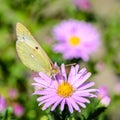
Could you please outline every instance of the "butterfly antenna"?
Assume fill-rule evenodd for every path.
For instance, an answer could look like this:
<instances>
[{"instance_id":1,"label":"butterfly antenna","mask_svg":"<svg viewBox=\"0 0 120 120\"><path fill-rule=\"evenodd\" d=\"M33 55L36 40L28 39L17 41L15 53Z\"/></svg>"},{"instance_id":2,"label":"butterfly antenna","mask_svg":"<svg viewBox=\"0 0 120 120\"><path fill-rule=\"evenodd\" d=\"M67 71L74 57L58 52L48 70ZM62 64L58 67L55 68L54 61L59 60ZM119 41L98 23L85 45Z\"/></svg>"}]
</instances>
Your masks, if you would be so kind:
<instances>
[{"instance_id":1,"label":"butterfly antenna","mask_svg":"<svg viewBox=\"0 0 120 120\"><path fill-rule=\"evenodd\" d=\"M76 63L73 63L65 65L65 67L73 66L77 64Z\"/></svg>"}]
</instances>

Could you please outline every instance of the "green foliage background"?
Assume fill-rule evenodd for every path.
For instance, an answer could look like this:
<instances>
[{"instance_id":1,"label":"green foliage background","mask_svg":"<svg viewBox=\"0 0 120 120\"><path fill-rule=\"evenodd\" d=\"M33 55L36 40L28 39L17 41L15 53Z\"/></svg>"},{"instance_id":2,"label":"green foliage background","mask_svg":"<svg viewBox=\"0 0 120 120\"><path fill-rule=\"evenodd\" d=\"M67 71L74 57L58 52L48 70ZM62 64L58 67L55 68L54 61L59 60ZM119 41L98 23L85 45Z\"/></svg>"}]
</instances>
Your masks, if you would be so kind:
<instances>
[{"instance_id":1,"label":"green foliage background","mask_svg":"<svg viewBox=\"0 0 120 120\"><path fill-rule=\"evenodd\" d=\"M22 117L18 118L12 115L14 119L19 120L40 120L43 115L47 115L47 113L42 111L40 107L38 107L38 103L36 101L36 97L32 95L33 89L31 86L32 81L30 71L22 64L17 55L15 46L16 40L15 26L17 22L23 23L32 33L47 53L52 60L52 61L56 61L60 64L63 62L67 64L70 63L75 62L78 60L65 61L60 54L57 54L52 51L52 44L55 42L52 37L52 29L54 25L65 19L71 19L84 20L96 25L99 29L102 37L102 41L105 51L103 55L98 59L94 57L88 62L80 61L81 65L87 67L89 71L93 73L93 76L97 74L96 65L97 63L102 61L107 66L113 71L115 76L119 79L120 73L120 15L114 15L107 18L100 16L93 10L87 12L80 10L76 9L74 5L68 0L11 0L0 0L0 94L4 96L8 102L10 102L9 107L12 107L11 101L8 96L8 92L10 88L15 88L19 91L19 95L17 99L12 101L12 102L16 102L20 103L24 106L25 112ZM114 111L120 102L120 94L118 95L112 95L112 100L111 105L105 113L98 119L105 120L110 119L109 115ZM47 41L51 42L48 44L47 43Z\"/></svg>"}]
</instances>

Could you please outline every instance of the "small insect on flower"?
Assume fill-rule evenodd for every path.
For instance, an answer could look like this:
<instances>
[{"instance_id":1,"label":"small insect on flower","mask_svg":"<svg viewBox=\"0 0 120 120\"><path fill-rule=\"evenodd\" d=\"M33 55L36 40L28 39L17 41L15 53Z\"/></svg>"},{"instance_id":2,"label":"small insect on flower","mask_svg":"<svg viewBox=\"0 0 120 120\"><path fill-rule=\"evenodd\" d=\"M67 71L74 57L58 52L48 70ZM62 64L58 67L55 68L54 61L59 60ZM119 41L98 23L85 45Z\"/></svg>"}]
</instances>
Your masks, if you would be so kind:
<instances>
[{"instance_id":1,"label":"small insect on flower","mask_svg":"<svg viewBox=\"0 0 120 120\"><path fill-rule=\"evenodd\" d=\"M79 111L81 111L80 107L84 108L86 107L85 103L90 103L90 102L89 98L94 97L96 97L95 92L96 94L97 89L93 89L90 87L94 86L94 82L86 82L90 76L92 74L89 72L87 72L85 68L79 70L79 65L73 66L72 66L69 74L67 76L64 64L61 65L61 70L60 70L63 77L59 76L52 78L45 74L41 72L38 74L41 76L37 77L34 77L34 81L36 81L32 84L35 88L38 87L43 88L41 89L35 89L34 95L39 95L39 97L37 99L38 103L39 101L39 106L42 105L43 105L42 110L44 110L48 108L49 107L51 107L51 111L55 110L56 107L60 105L61 112L62 111L63 111L66 103L71 114L74 110L81 112Z\"/></svg>"},{"instance_id":2,"label":"small insect on flower","mask_svg":"<svg viewBox=\"0 0 120 120\"><path fill-rule=\"evenodd\" d=\"M58 52L63 54L63 58L66 59L80 58L84 60L85 61L89 60L89 56L95 51L96 51L99 45L100 41L99 33L98 32L94 26L89 23L83 21L71 20L73 19L64 21L57 25L53 28L53 35L55 39L57 42L54 46L53 48L55 52Z\"/></svg>"}]
</instances>

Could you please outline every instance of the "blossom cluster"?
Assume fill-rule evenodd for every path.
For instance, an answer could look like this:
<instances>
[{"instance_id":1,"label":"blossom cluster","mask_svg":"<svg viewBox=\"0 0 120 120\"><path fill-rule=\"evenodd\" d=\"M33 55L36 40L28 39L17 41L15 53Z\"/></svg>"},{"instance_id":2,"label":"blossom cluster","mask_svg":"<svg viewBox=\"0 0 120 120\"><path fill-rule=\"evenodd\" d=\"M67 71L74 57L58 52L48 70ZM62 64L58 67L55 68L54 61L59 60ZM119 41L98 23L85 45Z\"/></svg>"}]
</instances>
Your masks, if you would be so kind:
<instances>
[{"instance_id":1,"label":"blossom cluster","mask_svg":"<svg viewBox=\"0 0 120 120\"><path fill-rule=\"evenodd\" d=\"M92 24L82 21L81 21L70 19L71 20L66 20L57 25L53 28L53 35L56 41L58 42L54 45L53 50L56 52L58 52L63 54L63 58L66 59L80 58L84 60L84 61L88 61L91 54L93 54L98 48L100 44L100 38L99 34L97 30Z\"/></svg>"}]
</instances>

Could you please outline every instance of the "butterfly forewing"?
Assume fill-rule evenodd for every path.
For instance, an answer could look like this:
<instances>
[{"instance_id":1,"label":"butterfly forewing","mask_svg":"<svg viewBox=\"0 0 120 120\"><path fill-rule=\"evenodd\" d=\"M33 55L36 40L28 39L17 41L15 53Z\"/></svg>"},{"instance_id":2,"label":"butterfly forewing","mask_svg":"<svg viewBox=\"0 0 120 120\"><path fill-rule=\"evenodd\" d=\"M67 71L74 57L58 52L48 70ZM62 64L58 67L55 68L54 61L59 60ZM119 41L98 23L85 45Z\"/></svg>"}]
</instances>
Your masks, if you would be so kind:
<instances>
[{"instance_id":1,"label":"butterfly forewing","mask_svg":"<svg viewBox=\"0 0 120 120\"><path fill-rule=\"evenodd\" d=\"M51 72L52 66L51 67L52 62L51 61L47 55L44 51L40 46L38 43L27 29L28 28L25 28L22 24L18 23L17 22L16 30L18 41L17 39L16 45L17 51L20 58L24 65L25 65L29 68L37 72L44 72L49 74Z\"/></svg>"}]
</instances>

